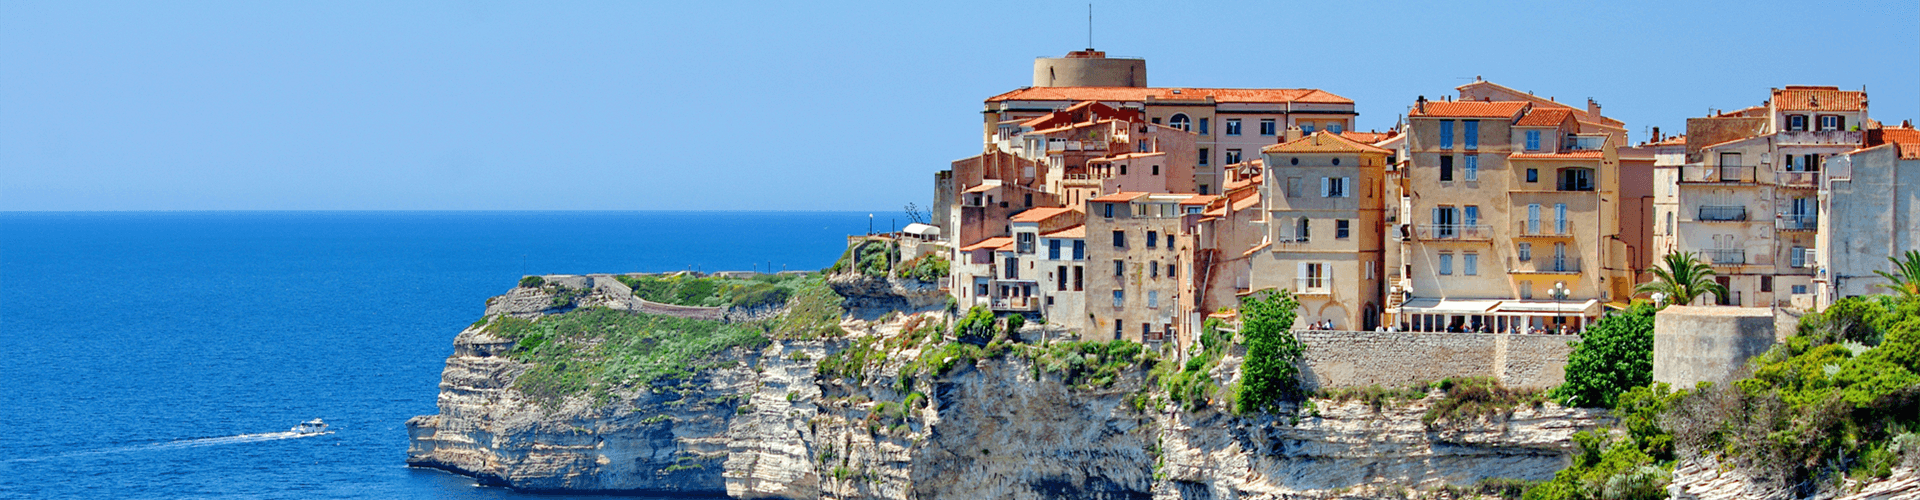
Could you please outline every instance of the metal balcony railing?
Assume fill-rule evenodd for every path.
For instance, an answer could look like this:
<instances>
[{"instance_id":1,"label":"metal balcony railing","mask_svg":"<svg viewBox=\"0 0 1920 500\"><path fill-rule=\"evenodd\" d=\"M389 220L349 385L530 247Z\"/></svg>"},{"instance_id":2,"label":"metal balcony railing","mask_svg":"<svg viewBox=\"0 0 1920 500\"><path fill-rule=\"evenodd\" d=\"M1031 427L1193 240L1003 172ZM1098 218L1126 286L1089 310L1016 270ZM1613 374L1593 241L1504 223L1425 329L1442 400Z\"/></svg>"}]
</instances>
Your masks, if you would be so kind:
<instances>
[{"instance_id":1,"label":"metal balcony railing","mask_svg":"<svg viewBox=\"0 0 1920 500\"><path fill-rule=\"evenodd\" d=\"M1745 206L1703 205L1699 209L1697 220L1704 221L1748 221L1748 213Z\"/></svg>"},{"instance_id":2,"label":"metal balcony railing","mask_svg":"<svg viewBox=\"0 0 1920 500\"><path fill-rule=\"evenodd\" d=\"M1809 231L1816 230L1818 221L1816 217L1812 214L1795 214L1789 213L1778 219L1776 225L1778 230L1793 231Z\"/></svg>"},{"instance_id":3,"label":"metal balcony railing","mask_svg":"<svg viewBox=\"0 0 1920 500\"><path fill-rule=\"evenodd\" d=\"M1721 266L1733 266L1744 265L1747 263L1745 250L1741 249L1708 249L1702 251L1703 255L1709 260L1712 265Z\"/></svg>"},{"instance_id":4,"label":"metal balcony railing","mask_svg":"<svg viewBox=\"0 0 1920 500\"><path fill-rule=\"evenodd\" d=\"M1040 302L1039 297L1010 297L1008 298L997 298L992 300L991 305L991 309L998 311L1016 311L1023 312L1038 311Z\"/></svg>"},{"instance_id":5,"label":"metal balcony railing","mask_svg":"<svg viewBox=\"0 0 1920 500\"><path fill-rule=\"evenodd\" d=\"M1295 290L1297 294L1310 295L1326 295L1331 293L1330 280L1326 277L1297 277Z\"/></svg>"},{"instance_id":6,"label":"metal balcony railing","mask_svg":"<svg viewBox=\"0 0 1920 500\"><path fill-rule=\"evenodd\" d=\"M1582 272L1581 260L1577 257L1534 256L1530 261L1521 261L1511 258L1507 258L1508 272L1512 274L1576 274Z\"/></svg>"},{"instance_id":7,"label":"metal balcony railing","mask_svg":"<svg viewBox=\"0 0 1920 500\"><path fill-rule=\"evenodd\" d=\"M1739 182L1749 183L1756 182L1756 168L1751 166L1713 166L1696 164L1682 166L1680 170L1681 174L1679 182L1684 183L1716 183Z\"/></svg>"},{"instance_id":8,"label":"metal balcony railing","mask_svg":"<svg viewBox=\"0 0 1920 500\"><path fill-rule=\"evenodd\" d=\"M1523 220L1515 221L1514 228L1514 235L1524 237L1564 237L1574 234L1574 221L1568 220L1562 220L1540 219L1541 220Z\"/></svg>"},{"instance_id":9,"label":"metal balcony railing","mask_svg":"<svg viewBox=\"0 0 1920 500\"><path fill-rule=\"evenodd\" d=\"M1492 238L1491 226L1485 225L1443 224L1415 225L1415 238L1422 240L1449 240L1472 241L1486 241Z\"/></svg>"},{"instance_id":10,"label":"metal balcony railing","mask_svg":"<svg viewBox=\"0 0 1920 500\"><path fill-rule=\"evenodd\" d=\"M1818 187L1818 181L1820 172L1815 171L1811 172L1805 171L1775 171L1776 181L1779 185L1793 187L1805 187L1809 188Z\"/></svg>"}]
</instances>

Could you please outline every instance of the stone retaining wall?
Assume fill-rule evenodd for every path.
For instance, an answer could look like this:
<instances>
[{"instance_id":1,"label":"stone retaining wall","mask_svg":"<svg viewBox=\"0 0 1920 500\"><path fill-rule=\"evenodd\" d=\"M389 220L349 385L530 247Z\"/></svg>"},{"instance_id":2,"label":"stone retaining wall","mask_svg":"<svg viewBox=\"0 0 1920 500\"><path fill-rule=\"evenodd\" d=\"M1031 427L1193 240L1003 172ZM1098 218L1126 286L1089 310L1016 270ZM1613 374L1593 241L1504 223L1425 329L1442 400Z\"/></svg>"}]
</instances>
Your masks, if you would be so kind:
<instances>
[{"instance_id":1,"label":"stone retaining wall","mask_svg":"<svg viewBox=\"0 0 1920 500\"><path fill-rule=\"evenodd\" d=\"M1564 377L1564 367L1571 348L1566 344L1578 337L1563 335L1330 331L1295 331L1296 336L1303 344L1305 357L1302 369L1308 389L1378 385L1393 387L1454 377L1493 377L1512 387L1545 388L1560 384Z\"/></svg>"}]
</instances>

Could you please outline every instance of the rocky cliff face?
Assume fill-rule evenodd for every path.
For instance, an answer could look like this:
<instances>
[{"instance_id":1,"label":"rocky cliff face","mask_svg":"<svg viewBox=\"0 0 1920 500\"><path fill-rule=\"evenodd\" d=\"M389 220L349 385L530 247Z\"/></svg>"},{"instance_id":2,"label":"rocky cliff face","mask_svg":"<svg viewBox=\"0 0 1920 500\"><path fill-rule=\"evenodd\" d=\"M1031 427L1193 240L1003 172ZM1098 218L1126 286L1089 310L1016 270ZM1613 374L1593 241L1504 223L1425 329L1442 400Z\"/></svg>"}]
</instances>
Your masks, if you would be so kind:
<instances>
[{"instance_id":1,"label":"rocky cliff face","mask_svg":"<svg viewBox=\"0 0 1920 500\"><path fill-rule=\"evenodd\" d=\"M907 370L927 347L898 342L908 317L887 321L848 320L848 339L775 342L763 349L729 351L718 367L685 381L619 392L603 403L583 396L549 408L514 390L514 379L530 367L501 356L513 343L472 327L458 335L441 384L438 414L411 419L408 464L466 473L491 484L536 491L645 491L718 494L739 498L1009 498L1180 499L1225 498L1342 498L1385 496L1398 489L1469 483L1484 478L1544 479L1566 464L1571 433L1597 425L1597 414L1554 407L1524 408L1506 416L1429 426L1420 420L1433 398L1381 407L1323 401L1296 416L1238 417L1212 409L1190 412L1136 407L1136 395L1149 391L1144 366L1126 369L1108 386L1073 383L1012 355L958 363L939 377ZM893 347L858 378L820 375L820 360L869 338ZM533 317L552 312L554 288L518 290L490 302L489 313ZM617 303L619 290L590 293L599 283L575 283L576 307Z\"/></svg>"}]
</instances>

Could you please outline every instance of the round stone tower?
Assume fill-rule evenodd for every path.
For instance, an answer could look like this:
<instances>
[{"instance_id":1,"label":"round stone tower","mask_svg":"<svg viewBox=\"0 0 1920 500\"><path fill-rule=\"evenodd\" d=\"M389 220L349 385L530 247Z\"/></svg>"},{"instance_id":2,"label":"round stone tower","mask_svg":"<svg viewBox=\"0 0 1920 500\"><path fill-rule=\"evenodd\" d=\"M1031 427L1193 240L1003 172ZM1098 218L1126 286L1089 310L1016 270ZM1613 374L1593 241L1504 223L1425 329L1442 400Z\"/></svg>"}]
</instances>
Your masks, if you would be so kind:
<instances>
[{"instance_id":1,"label":"round stone tower","mask_svg":"<svg viewBox=\"0 0 1920 500\"><path fill-rule=\"evenodd\" d=\"M1033 87L1147 87L1147 82L1145 59L1121 58L1107 58L1104 52L1090 48L1083 51L1074 51L1061 58L1036 58L1034 65Z\"/></svg>"}]
</instances>

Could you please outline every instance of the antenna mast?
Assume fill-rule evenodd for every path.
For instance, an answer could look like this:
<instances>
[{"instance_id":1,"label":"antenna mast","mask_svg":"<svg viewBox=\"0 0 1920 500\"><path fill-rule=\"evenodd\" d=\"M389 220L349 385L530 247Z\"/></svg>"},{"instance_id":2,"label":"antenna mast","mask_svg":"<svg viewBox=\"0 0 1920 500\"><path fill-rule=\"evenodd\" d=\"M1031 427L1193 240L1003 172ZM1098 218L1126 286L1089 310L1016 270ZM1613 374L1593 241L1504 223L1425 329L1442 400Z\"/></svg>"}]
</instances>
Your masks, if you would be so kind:
<instances>
[{"instance_id":1,"label":"antenna mast","mask_svg":"<svg viewBox=\"0 0 1920 500\"><path fill-rule=\"evenodd\" d=\"M1092 51L1094 46L1093 43L1093 4L1089 2L1089 12L1088 19L1089 23L1088 34L1088 50Z\"/></svg>"}]
</instances>

